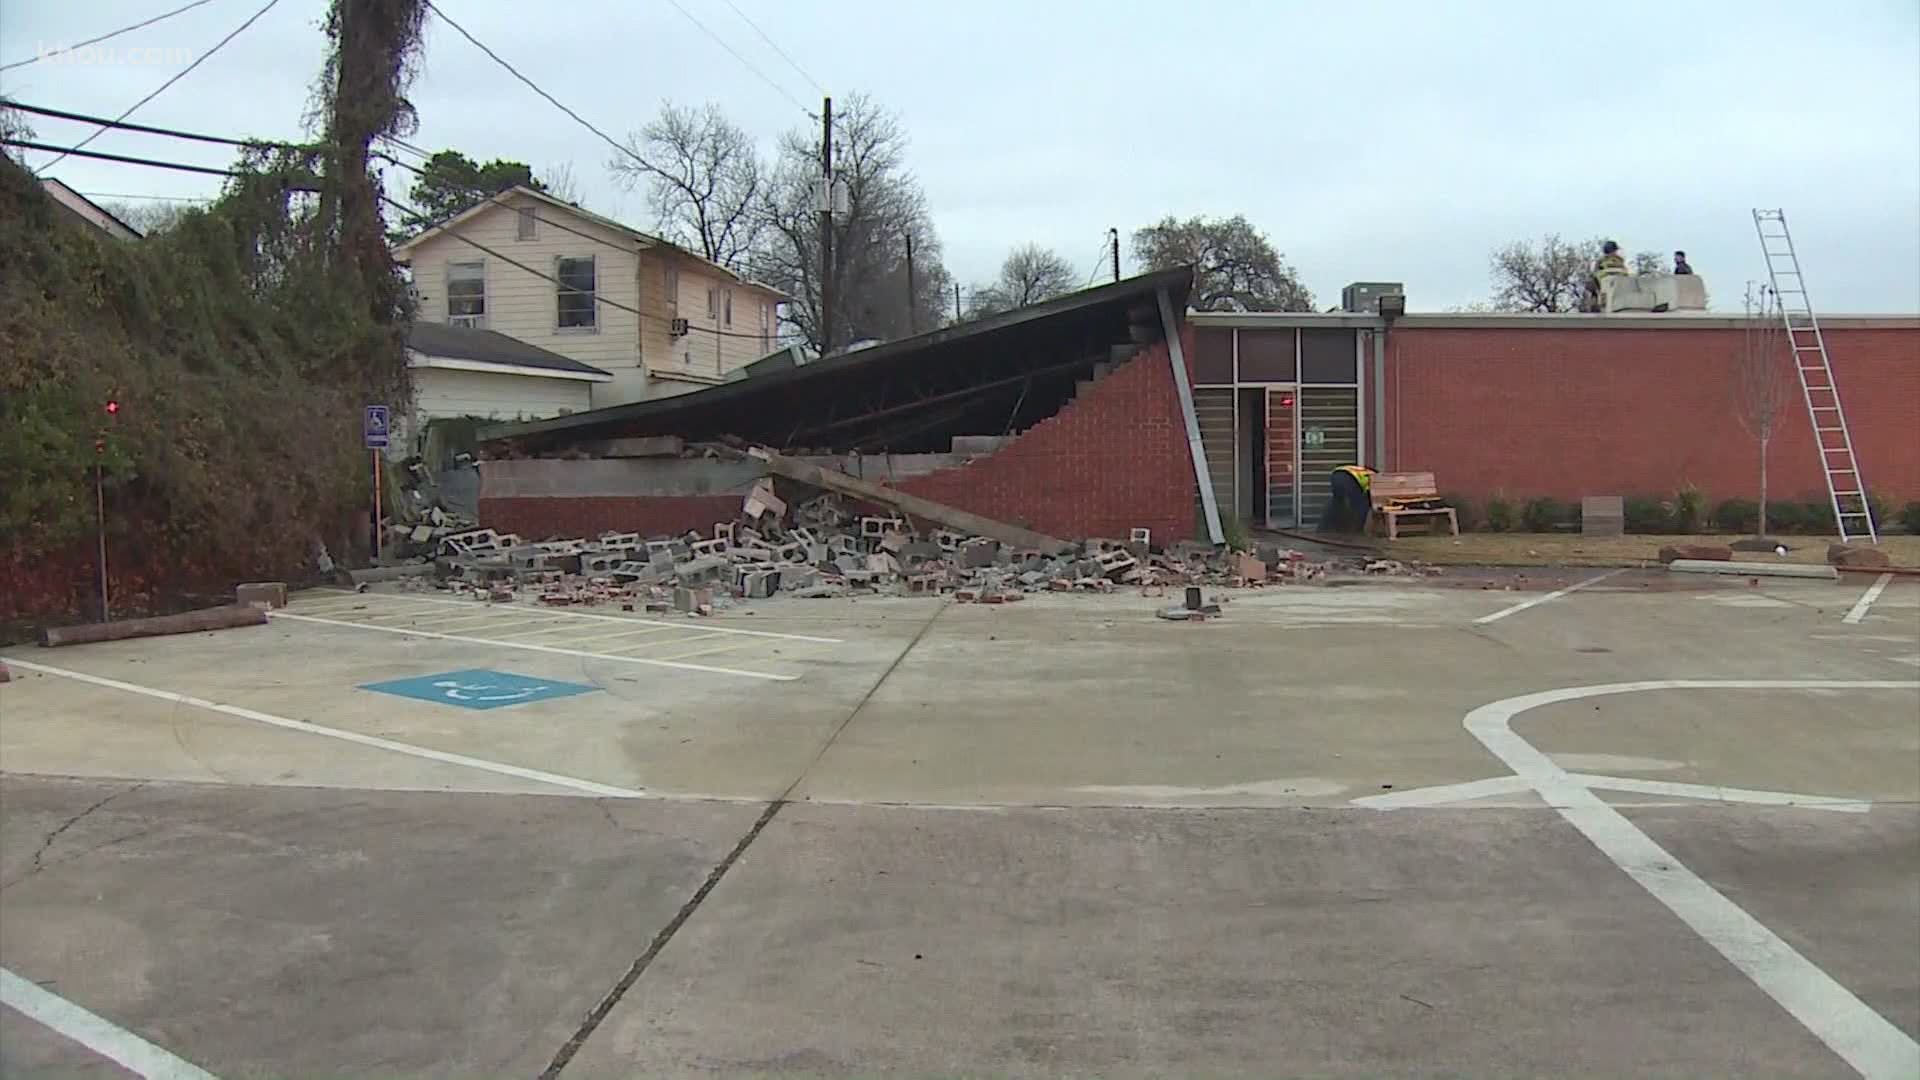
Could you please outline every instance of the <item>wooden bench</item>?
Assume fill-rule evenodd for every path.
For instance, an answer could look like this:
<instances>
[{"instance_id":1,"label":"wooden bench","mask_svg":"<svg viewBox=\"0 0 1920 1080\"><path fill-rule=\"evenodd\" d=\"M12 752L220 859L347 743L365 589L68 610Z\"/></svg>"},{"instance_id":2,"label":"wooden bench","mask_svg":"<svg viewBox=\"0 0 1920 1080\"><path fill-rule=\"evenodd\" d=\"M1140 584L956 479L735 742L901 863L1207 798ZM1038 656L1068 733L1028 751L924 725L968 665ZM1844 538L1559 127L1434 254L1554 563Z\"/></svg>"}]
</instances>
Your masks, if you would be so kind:
<instances>
[{"instance_id":1,"label":"wooden bench","mask_svg":"<svg viewBox=\"0 0 1920 1080\"><path fill-rule=\"evenodd\" d=\"M1441 504L1434 474L1430 472L1389 473L1378 472L1372 476L1369 489L1372 512L1369 519L1369 527L1375 519L1385 524L1387 539L1397 539L1400 518L1417 517L1430 519L1429 532L1443 515L1453 535L1459 535L1456 510Z\"/></svg>"}]
</instances>

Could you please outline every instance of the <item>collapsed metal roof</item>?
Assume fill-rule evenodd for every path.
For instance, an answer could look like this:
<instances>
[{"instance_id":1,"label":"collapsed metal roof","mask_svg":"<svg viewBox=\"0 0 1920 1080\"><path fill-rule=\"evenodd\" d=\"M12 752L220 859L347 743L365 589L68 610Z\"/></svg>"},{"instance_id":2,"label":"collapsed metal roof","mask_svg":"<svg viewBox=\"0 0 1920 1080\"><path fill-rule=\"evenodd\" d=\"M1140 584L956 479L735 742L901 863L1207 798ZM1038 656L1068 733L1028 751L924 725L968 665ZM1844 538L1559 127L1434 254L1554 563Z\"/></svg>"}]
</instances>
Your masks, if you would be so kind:
<instances>
[{"instance_id":1,"label":"collapsed metal roof","mask_svg":"<svg viewBox=\"0 0 1920 1080\"><path fill-rule=\"evenodd\" d=\"M1166 289L1174 311L1183 311L1193 275L1189 266L1139 276L971 322L674 397L632 403L539 421L492 426L479 434L491 451L542 454L593 441L625 436L670 435L703 440L728 435L781 449L808 448L906 452L947 450L953 435L996 435L1024 429L1060 410L1099 363L1108 363L1162 337L1155 294Z\"/></svg>"}]
</instances>

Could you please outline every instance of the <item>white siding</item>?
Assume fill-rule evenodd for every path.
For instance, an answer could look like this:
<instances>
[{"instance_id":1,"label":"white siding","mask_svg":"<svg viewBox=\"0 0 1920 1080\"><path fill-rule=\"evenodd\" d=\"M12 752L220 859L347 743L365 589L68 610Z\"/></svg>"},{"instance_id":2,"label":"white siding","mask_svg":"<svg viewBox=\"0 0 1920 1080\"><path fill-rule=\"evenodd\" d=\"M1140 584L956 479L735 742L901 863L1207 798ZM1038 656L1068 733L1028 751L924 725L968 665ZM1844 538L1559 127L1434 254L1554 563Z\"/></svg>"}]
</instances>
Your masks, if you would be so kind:
<instances>
[{"instance_id":1,"label":"white siding","mask_svg":"<svg viewBox=\"0 0 1920 1080\"><path fill-rule=\"evenodd\" d=\"M589 409L591 382L501 373L425 368L411 369L414 398L414 414L418 422L446 416L473 416L499 420L540 419Z\"/></svg>"},{"instance_id":2,"label":"white siding","mask_svg":"<svg viewBox=\"0 0 1920 1080\"><path fill-rule=\"evenodd\" d=\"M768 290L728 279L703 263L657 250L648 253L643 280L643 310L653 310L646 302L649 296L660 298L669 314L689 321L689 333L673 339L667 332L667 323L655 327L651 318L643 329L643 354L649 367L668 376L688 374L716 380L770 352L778 295ZM664 384L656 381L648 396L663 396L698 388L684 381ZM670 264L677 267L677 295L668 296ZM731 326L725 323L726 291L732 292L733 318ZM717 290L713 314L708 309L708 290ZM762 337L761 311L767 315L767 332Z\"/></svg>"},{"instance_id":3,"label":"white siding","mask_svg":"<svg viewBox=\"0 0 1920 1080\"><path fill-rule=\"evenodd\" d=\"M535 239L520 240L518 210L500 206L487 208L457 226L459 233L539 272L534 274L502 261L451 235L441 234L423 241L409 253L413 279L421 299L420 318L441 321L447 320L446 284L448 264L477 261L485 263L486 328L609 371L618 380L641 381L639 316L606 303L596 303L596 326L592 332L558 328L558 285L538 275L556 276L557 258L592 256L596 265L596 298L639 308L639 257L634 240L553 207L521 196L510 200L508 205L526 204L538 207ZM552 226L550 220L564 220L568 228L594 235L617 246L596 242Z\"/></svg>"}]
</instances>

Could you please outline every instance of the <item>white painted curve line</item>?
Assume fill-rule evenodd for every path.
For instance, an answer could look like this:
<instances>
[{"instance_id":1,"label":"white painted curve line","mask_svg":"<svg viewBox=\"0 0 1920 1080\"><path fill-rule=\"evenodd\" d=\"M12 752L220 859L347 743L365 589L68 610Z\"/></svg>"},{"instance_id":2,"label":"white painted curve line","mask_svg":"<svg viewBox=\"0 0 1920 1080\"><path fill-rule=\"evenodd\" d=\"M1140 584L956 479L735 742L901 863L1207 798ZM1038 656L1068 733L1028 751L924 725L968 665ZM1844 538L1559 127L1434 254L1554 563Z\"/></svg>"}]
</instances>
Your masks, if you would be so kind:
<instances>
[{"instance_id":1,"label":"white painted curve line","mask_svg":"<svg viewBox=\"0 0 1920 1080\"><path fill-rule=\"evenodd\" d=\"M1656 780L1571 773L1568 778L1591 789L1728 803L1781 806L1847 813L1869 813L1872 804L1869 800Z\"/></svg>"},{"instance_id":2,"label":"white painted curve line","mask_svg":"<svg viewBox=\"0 0 1920 1080\"><path fill-rule=\"evenodd\" d=\"M340 740L430 760L552 785L595 796L621 798L650 798L646 792L414 745L338 728L328 727L128 682L1 656L6 665L213 711L282 728Z\"/></svg>"},{"instance_id":3,"label":"white painted curve line","mask_svg":"<svg viewBox=\"0 0 1920 1080\"><path fill-rule=\"evenodd\" d=\"M705 632L825 644L843 644L845 639L710 625L697 622L672 622L567 610L563 608L549 608L540 613L550 616L636 625L657 626L680 629L693 629ZM400 594L364 594L337 592L340 597L376 596L380 599L475 609L505 613L519 611L540 610L529 605L509 604L488 605L477 601L466 601Z\"/></svg>"},{"instance_id":4,"label":"white painted curve line","mask_svg":"<svg viewBox=\"0 0 1920 1080\"><path fill-rule=\"evenodd\" d=\"M1871 606L1879 597L1892 580L1893 574L1883 573L1866 589L1842 620L1845 624L1858 624L1863 620Z\"/></svg>"},{"instance_id":5,"label":"white painted curve line","mask_svg":"<svg viewBox=\"0 0 1920 1080\"><path fill-rule=\"evenodd\" d=\"M1567 595L1602 581L1623 572L1625 568L1619 568L1599 574L1593 577L1500 610L1473 620L1474 625L1488 624Z\"/></svg>"},{"instance_id":6,"label":"white painted curve line","mask_svg":"<svg viewBox=\"0 0 1920 1080\"><path fill-rule=\"evenodd\" d=\"M0 967L0 1002L37 1022L147 1080L218 1080L211 1074L103 1018L48 991L9 970Z\"/></svg>"},{"instance_id":7,"label":"white painted curve line","mask_svg":"<svg viewBox=\"0 0 1920 1080\"><path fill-rule=\"evenodd\" d=\"M268 613L271 619L286 619L355 629L447 640L480 645L528 650L563 655L773 681L795 681L799 676L778 674L676 661L656 660L553 646L407 628L381 626L358 622L293 614L282 611L273 611Z\"/></svg>"},{"instance_id":8,"label":"white painted curve line","mask_svg":"<svg viewBox=\"0 0 1920 1080\"><path fill-rule=\"evenodd\" d=\"M1590 697L1669 689L1920 689L1914 681L1747 680L1657 680L1559 689L1505 699L1474 709L1463 721L1468 731L1538 792L1563 817L1638 884L1673 913L1867 1080L1909 1080L1920 1075L1920 1045L1778 936L1687 868L1624 816L1510 728L1513 718L1533 708Z\"/></svg>"}]
</instances>

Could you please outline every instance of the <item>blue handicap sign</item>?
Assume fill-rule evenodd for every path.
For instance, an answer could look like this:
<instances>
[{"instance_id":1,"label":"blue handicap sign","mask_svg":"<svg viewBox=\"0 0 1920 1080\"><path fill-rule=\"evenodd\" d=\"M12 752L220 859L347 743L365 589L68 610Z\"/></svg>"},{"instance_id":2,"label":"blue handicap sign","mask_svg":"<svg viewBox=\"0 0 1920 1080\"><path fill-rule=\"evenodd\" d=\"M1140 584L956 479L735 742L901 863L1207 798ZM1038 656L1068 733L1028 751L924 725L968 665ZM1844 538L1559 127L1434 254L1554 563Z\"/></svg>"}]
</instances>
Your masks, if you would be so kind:
<instances>
[{"instance_id":1,"label":"blue handicap sign","mask_svg":"<svg viewBox=\"0 0 1920 1080\"><path fill-rule=\"evenodd\" d=\"M386 448L389 444L390 423L389 408L385 405L368 405L364 407L363 430L364 446L368 449L377 449Z\"/></svg>"},{"instance_id":2,"label":"blue handicap sign","mask_svg":"<svg viewBox=\"0 0 1920 1080\"><path fill-rule=\"evenodd\" d=\"M360 685L361 689L472 709L491 709L590 692L598 687L555 680L538 679L516 674L480 669L473 669Z\"/></svg>"}]
</instances>

